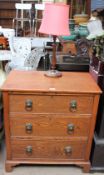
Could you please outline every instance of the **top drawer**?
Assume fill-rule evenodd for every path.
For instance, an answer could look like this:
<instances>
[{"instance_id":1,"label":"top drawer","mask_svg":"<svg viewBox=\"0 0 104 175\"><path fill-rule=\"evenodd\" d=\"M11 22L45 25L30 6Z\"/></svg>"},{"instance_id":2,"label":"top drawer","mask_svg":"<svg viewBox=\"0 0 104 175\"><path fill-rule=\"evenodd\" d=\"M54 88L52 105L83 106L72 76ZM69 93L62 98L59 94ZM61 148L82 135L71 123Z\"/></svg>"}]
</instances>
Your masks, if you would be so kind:
<instances>
[{"instance_id":1,"label":"top drawer","mask_svg":"<svg viewBox=\"0 0 104 175\"><path fill-rule=\"evenodd\" d=\"M77 113L90 114L92 113L93 103L93 97L88 96L84 96L78 95L77 96L71 95L67 96L67 95L58 96L60 95L52 96L54 95L14 95L14 94L9 96L9 108L10 112L18 112L41 113Z\"/></svg>"}]
</instances>

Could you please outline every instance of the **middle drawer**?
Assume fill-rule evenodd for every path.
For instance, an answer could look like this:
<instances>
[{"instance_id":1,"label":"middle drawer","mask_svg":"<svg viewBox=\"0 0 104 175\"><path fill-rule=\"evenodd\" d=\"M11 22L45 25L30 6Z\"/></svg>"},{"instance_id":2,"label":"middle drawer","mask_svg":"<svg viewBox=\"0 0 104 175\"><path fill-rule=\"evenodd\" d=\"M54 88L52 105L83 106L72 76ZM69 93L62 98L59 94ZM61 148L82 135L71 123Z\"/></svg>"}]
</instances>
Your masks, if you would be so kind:
<instances>
[{"instance_id":1,"label":"middle drawer","mask_svg":"<svg viewBox=\"0 0 104 175\"><path fill-rule=\"evenodd\" d=\"M58 137L59 136L63 137L64 136L88 136L90 124L91 118L90 116L78 116L70 117L67 115L50 115L31 115L31 117L24 117L20 115L19 117L18 117L17 113L15 117L10 117L10 126L11 136L27 136L31 137L36 136L46 136L44 137L54 136Z\"/></svg>"}]
</instances>

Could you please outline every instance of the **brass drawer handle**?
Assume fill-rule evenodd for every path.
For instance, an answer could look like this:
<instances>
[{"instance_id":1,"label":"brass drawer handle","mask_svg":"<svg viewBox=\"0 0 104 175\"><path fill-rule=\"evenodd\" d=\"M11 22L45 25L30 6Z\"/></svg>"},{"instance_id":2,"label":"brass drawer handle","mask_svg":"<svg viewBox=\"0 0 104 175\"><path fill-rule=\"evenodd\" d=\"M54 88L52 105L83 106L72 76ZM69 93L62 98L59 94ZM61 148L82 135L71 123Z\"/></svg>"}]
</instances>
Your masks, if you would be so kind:
<instances>
[{"instance_id":1,"label":"brass drawer handle","mask_svg":"<svg viewBox=\"0 0 104 175\"><path fill-rule=\"evenodd\" d=\"M32 146L27 146L26 149L26 153L28 154L32 154Z\"/></svg>"},{"instance_id":2,"label":"brass drawer handle","mask_svg":"<svg viewBox=\"0 0 104 175\"><path fill-rule=\"evenodd\" d=\"M64 152L69 155L70 154L72 154L72 147L71 146L67 146L64 148Z\"/></svg>"},{"instance_id":3,"label":"brass drawer handle","mask_svg":"<svg viewBox=\"0 0 104 175\"><path fill-rule=\"evenodd\" d=\"M77 101L76 100L72 100L70 103L70 110L71 112L75 112L77 109Z\"/></svg>"},{"instance_id":4,"label":"brass drawer handle","mask_svg":"<svg viewBox=\"0 0 104 175\"><path fill-rule=\"evenodd\" d=\"M68 134L72 134L74 131L75 126L73 125L75 124L71 123L67 125L67 130Z\"/></svg>"},{"instance_id":5,"label":"brass drawer handle","mask_svg":"<svg viewBox=\"0 0 104 175\"><path fill-rule=\"evenodd\" d=\"M25 109L28 110L32 110L33 103L32 100L28 99L27 99L25 103Z\"/></svg>"},{"instance_id":6,"label":"brass drawer handle","mask_svg":"<svg viewBox=\"0 0 104 175\"><path fill-rule=\"evenodd\" d=\"M31 123L27 123L25 126L25 128L27 133L31 133L32 131L32 124Z\"/></svg>"}]
</instances>

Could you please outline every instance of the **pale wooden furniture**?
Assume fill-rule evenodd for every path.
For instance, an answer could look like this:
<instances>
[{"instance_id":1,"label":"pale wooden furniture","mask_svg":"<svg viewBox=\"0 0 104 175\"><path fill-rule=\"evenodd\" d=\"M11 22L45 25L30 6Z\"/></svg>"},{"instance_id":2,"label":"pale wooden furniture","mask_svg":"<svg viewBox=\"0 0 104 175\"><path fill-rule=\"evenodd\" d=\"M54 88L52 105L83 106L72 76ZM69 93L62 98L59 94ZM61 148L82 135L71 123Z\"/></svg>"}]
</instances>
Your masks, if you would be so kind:
<instances>
[{"instance_id":1,"label":"pale wooden furniture","mask_svg":"<svg viewBox=\"0 0 104 175\"><path fill-rule=\"evenodd\" d=\"M32 4L30 3L16 3L15 6L16 12L16 16L17 17L13 18L13 27L16 31L16 36L18 36L19 23L21 23L21 28L24 29L24 25L25 25L27 21L29 25L29 31L31 36L32 29L31 22L32 22L31 15Z\"/></svg>"},{"instance_id":2,"label":"pale wooden furniture","mask_svg":"<svg viewBox=\"0 0 104 175\"><path fill-rule=\"evenodd\" d=\"M10 62L7 63L6 68L5 66L6 73L9 73L10 70L15 69L22 69L24 68L24 64L25 60L29 57L29 55L31 52L31 38L27 37L29 38L23 37L14 37L12 38L11 38L9 43L11 52L11 58L12 58Z\"/></svg>"},{"instance_id":3,"label":"pale wooden furniture","mask_svg":"<svg viewBox=\"0 0 104 175\"><path fill-rule=\"evenodd\" d=\"M21 164L72 164L77 165L83 168L84 172L89 172L90 166L89 158L91 147L94 130L96 119L96 114L98 105L99 97L101 91L89 73L67 72L63 72L63 76L60 78L50 78L44 76L44 72L40 71L20 71L12 70L8 76L7 79L2 88L3 93L4 111L5 132L6 144L6 160L5 164L7 172L11 171L13 166Z\"/></svg>"},{"instance_id":4,"label":"pale wooden furniture","mask_svg":"<svg viewBox=\"0 0 104 175\"><path fill-rule=\"evenodd\" d=\"M41 23L43 16L43 12L45 8L45 4L41 3L36 3L34 9L35 7L35 19L33 21L34 33L36 37L37 33L37 29L39 28L38 25L40 26L39 22L40 23ZM38 14L41 13L41 15ZM34 24L35 24L35 25L34 26Z\"/></svg>"}]
</instances>

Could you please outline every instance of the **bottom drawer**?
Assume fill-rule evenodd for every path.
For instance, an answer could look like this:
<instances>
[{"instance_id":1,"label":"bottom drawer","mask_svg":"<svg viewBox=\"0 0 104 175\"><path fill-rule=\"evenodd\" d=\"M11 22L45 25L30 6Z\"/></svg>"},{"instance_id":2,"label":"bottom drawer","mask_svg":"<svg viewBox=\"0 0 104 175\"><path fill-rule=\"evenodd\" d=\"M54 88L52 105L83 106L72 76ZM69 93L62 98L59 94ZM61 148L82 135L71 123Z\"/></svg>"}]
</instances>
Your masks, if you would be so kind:
<instances>
[{"instance_id":1,"label":"bottom drawer","mask_svg":"<svg viewBox=\"0 0 104 175\"><path fill-rule=\"evenodd\" d=\"M47 140L13 140L11 141L12 153L12 159L38 159L61 160L66 160L79 159L83 160L85 156L85 152L87 144L85 141L78 141L60 140L55 140L49 139Z\"/></svg>"}]
</instances>

